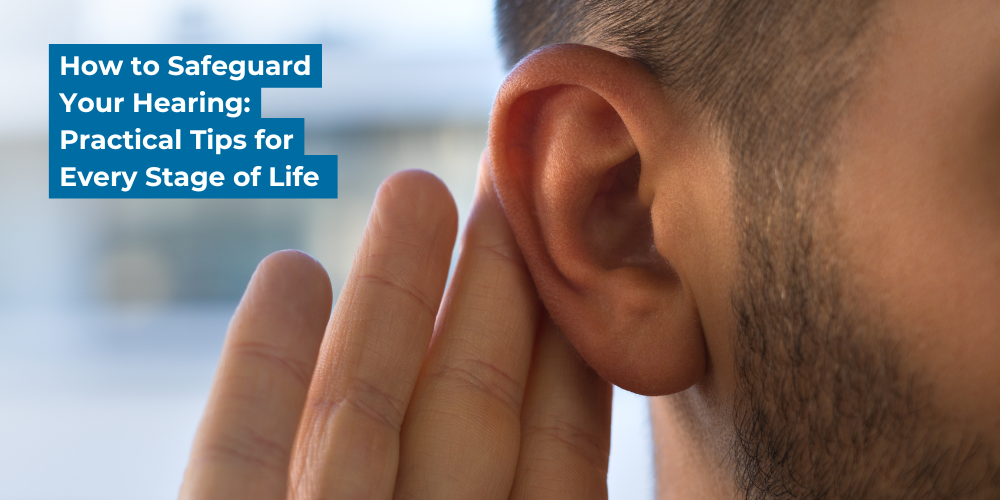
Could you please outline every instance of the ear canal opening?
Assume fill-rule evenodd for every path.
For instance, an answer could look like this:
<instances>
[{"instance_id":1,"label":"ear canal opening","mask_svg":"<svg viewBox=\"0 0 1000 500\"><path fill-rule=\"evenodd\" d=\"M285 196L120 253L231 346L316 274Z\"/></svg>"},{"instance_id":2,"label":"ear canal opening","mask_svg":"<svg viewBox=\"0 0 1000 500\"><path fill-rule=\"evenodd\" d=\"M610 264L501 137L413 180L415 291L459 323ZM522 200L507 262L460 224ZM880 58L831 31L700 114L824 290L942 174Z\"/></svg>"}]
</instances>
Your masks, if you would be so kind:
<instances>
[{"instance_id":1,"label":"ear canal opening","mask_svg":"<svg viewBox=\"0 0 1000 500\"><path fill-rule=\"evenodd\" d=\"M610 270L626 267L640 268L662 279L668 279L676 275L673 268L656 249L654 243L653 226L649 209L640 202L638 191L641 168L641 160L638 153L608 170L604 175L586 215L584 231L590 251L601 267Z\"/></svg>"}]
</instances>

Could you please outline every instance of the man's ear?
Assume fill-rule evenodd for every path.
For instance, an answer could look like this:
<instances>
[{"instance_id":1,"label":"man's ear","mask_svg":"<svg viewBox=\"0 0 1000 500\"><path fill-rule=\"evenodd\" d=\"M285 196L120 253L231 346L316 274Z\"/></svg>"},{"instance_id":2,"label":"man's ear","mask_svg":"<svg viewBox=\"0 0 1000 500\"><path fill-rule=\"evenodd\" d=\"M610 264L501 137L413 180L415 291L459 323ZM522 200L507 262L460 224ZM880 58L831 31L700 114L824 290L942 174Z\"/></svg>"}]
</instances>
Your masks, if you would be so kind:
<instances>
[{"instance_id":1,"label":"man's ear","mask_svg":"<svg viewBox=\"0 0 1000 500\"><path fill-rule=\"evenodd\" d=\"M636 62L596 48L577 45L555 45L536 51L514 68L499 92L490 120L489 157L497 191L548 312L582 356L604 378L628 390L649 395L674 393L688 388L705 376L708 359L698 302L688 283L697 272L688 273L683 264L704 265L704 258L685 255L698 250L688 241L678 241L690 235L699 209L689 193L690 173L708 156L682 104L672 101L652 73Z\"/></svg>"}]
</instances>

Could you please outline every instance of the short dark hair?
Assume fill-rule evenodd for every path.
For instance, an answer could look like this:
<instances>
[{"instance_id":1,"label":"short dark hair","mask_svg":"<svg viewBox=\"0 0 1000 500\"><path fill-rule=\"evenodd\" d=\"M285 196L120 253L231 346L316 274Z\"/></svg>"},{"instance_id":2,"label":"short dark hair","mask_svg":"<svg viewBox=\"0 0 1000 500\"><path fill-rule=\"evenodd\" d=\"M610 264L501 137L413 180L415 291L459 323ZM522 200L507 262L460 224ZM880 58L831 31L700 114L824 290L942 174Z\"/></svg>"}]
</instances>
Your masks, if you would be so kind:
<instances>
[{"instance_id":1,"label":"short dark hair","mask_svg":"<svg viewBox=\"0 0 1000 500\"><path fill-rule=\"evenodd\" d=\"M666 87L695 101L719 125L731 144L739 201L758 207L780 201L784 187L798 186L806 180L799 177L796 166L815 155L850 98L850 90L863 69L878 0L614 0L496 0L496 24L501 51L511 66L536 48L555 43L579 43L609 48L646 65Z\"/></svg>"}]
</instances>

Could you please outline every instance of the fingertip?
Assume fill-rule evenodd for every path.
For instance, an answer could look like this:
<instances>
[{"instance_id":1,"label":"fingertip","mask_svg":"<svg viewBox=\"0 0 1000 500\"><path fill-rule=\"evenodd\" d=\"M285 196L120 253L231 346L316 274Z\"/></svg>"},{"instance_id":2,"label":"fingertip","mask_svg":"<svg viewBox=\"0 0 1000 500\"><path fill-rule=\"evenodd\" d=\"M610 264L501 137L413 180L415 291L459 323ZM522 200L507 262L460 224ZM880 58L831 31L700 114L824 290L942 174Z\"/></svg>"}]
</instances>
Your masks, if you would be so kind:
<instances>
[{"instance_id":1,"label":"fingertip","mask_svg":"<svg viewBox=\"0 0 1000 500\"><path fill-rule=\"evenodd\" d=\"M286 276L310 276L328 278L327 274L323 266L314 257L303 251L292 249L286 249L274 252L265 257L259 264L255 273L275 274Z\"/></svg>"},{"instance_id":2,"label":"fingertip","mask_svg":"<svg viewBox=\"0 0 1000 500\"><path fill-rule=\"evenodd\" d=\"M289 249L275 252L268 255L258 264L242 302L244 304L261 300L280 300L290 303L300 303L311 309L318 307L328 312L332 304L332 289L328 275L322 265L310 255L302 251Z\"/></svg>"},{"instance_id":3,"label":"fingertip","mask_svg":"<svg viewBox=\"0 0 1000 500\"><path fill-rule=\"evenodd\" d=\"M450 192L444 182L431 173L420 170L404 170L389 176L381 185L376 195L374 212L379 218L380 223L391 228L410 227L415 222L432 223L440 229L446 229L453 236L457 233L458 217L457 208Z\"/></svg>"}]
</instances>

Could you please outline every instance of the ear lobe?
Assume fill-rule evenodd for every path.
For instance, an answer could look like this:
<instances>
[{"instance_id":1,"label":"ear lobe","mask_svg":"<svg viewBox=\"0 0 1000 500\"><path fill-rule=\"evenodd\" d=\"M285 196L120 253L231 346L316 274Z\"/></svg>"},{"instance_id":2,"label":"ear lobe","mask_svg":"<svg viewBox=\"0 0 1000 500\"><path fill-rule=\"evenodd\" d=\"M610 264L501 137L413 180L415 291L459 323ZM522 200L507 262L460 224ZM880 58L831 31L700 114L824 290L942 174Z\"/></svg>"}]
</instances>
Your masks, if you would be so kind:
<instances>
[{"instance_id":1,"label":"ear lobe","mask_svg":"<svg viewBox=\"0 0 1000 500\"><path fill-rule=\"evenodd\" d=\"M606 379L626 389L643 394L666 394L684 390L705 375L706 351L695 302L671 261L654 243L659 239L650 214L660 163L671 154L661 146L662 132L671 130L670 113L662 113L662 92L654 77L637 64L599 49L579 46L556 46L535 53L515 68L501 90L490 121L490 159L497 191L548 311L584 359Z\"/></svg>"}]
</instances>

